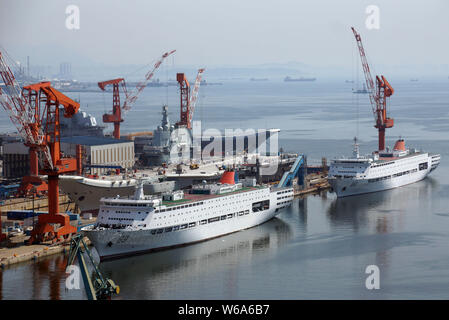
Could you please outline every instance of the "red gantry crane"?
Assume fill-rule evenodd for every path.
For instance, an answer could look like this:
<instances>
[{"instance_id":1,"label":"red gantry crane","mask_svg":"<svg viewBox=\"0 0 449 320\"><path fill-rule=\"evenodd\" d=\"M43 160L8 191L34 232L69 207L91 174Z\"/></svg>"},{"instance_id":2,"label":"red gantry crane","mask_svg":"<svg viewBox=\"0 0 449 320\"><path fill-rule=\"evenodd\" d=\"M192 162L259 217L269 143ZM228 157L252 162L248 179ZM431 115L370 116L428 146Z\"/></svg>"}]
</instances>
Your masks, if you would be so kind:
<instances>
[{"instance_id":1,"label":"red gantry crane","mask_svg":"<svg viewBox=\"0 0 449 320\"><path fill-rule=\"evenodd\" d=\"M366 83L367 89L369 91L369 95L376 123L374 127L378 129L378 147L379 151L385 150L385 128L392 128L394 124L394 119L387 117L387 100L394 92L394 90L384 76L376 76L376 87L372 77L361 39L360 33L359 35L353 26L352 29L356 40L360 55Z\"/></svg>"},{"instance_id":2,"label":"red gantry crane","mask_svg":"<svg viewBox=\"0 0 449 320\"><path fill-rule=\"evenodd\" d=\"M180 121L176 124L179 126L184 126L189 129L193 128L192 127L192 121L195 107L201 82L202 74L205 70L205 68L198 69L198 72L192 93L190 96L190 85L184 73L177 73L177 80L180 86Z\"/></svg>"},{"instance_id":3,"label":"red gantry crane","mask_svg":"<svg viewBox=\"0 0 449 320\"><path fill-rule=\"evenodd\" d=\"M37 224L34 228L29 243L51 240L55 241L66 238L77 232L76 227L71 226L68 215L59 213L59 193L58 180L59 174L77 171L77 161L73 158L62 158L60 150L60 128L59 117L60 110L59 106L63 106L63 116L72 117L79 109L79 104L50 86L48 82L40 83L28 86L20 94L20 88L11 71L0 52L0 75L5 85L5 91L0 90L0 103L7 113L28 147L36 154L32 160L38 159L37 153L41 152L43 156L40 173L48 176L48 214L39 215ZM45 125L41 120L46 116Z\"/></svg>"},{"instance_id":4,"label":"red gantry crane","mask_svg":"<svg viewBox=\"0 0 449 320\"><path fill-rule=\"evenodd\" d=\"M113 135L115 139L120 139L120 123L123 122L122 113L122 108L126 113L126 111L130 111L131 107L153 76L155 72L167 57L174 53L177 50L172 50L172 51L164 53L149 72L145 75L145 79L137 85L135 89L132 93L128 93L124 79L120 78L99 82L98 85L100 89L104 91L107 85L113 85L113 107L112 114L103 114L103 122L108 123L114 123L114 128ZM120 105L120 101L119 84L121 84L124 93L126 97L122 107Z\"/></svg>"}]
</instances>

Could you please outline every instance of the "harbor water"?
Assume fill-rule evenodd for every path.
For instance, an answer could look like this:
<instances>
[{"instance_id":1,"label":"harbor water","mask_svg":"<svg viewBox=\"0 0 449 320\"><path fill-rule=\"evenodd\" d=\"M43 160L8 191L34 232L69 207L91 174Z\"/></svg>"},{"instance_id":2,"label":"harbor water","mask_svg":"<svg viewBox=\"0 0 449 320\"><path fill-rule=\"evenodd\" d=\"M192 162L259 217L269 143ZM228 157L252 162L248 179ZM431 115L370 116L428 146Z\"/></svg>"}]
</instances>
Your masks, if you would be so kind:
<instances>
[{"instance_id":1,"label":"harbor water","mask_svg":"<svg viewBox=\"0 0 449 320\"><path fill-rule=\"evenodd\" d=\"M101 270L121 287L121 293L114 299L449 299L449 291L449 82L446 78L415 82L391 80L396 92L391 99L390 116L395 119L395 127L387 131L387 145L391 145L401 135L408 146L442 154L441 165L425 180L393 190L339 199L333 193L325 192L299 199L273 219L260 226L190 246L100 263ZM368 96L351 94L351 84L340 81L320 81L303 83L263 82L226 82L222 85L202 87L195 115L195 120L201 120L203 129L212 128L281 128L279 145L286 151L306 153L310 162L320 162L322 157L332 158L352 154L352 137L359 137L361 154L367 154L376 148L377 136ZM40 261L13 265L0 271L0 299L86 299L83 289L66 289L65 258L59 254ZM122 125L123 132L152 130L160 121L161 104L168 102L173 122L179 118L178 96L175 87L163 88L147 88ZM103 112L110 109L111 96L100 93L68 93L72 98L80 98L82 108L100 120ZM380 289L368 291L366 267L375 264L380 270ZM0 119L0 131L11 130L3 115Z\"/></svg>"}]
</instances>

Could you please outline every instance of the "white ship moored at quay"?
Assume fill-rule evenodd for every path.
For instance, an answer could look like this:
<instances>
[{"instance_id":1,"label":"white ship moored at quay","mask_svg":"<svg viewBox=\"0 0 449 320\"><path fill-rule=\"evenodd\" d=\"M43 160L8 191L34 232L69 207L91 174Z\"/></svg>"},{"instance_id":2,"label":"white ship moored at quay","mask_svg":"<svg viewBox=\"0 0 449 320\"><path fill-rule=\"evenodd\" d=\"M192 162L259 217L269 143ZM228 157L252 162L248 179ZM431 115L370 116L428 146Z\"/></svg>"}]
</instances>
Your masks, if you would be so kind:
<instances>
[{"instance_id":1,"label":"white ship moored at quay","mask_svg":"<svg viewBox=\"0 0 449 320\"><path fill-rule=\"evenodd\" d=\"M93 225L82 228L82 232L91 240L99 255L101 260L126 256L195 243L252 227L263 223L277 215L285 207L291 205L294 196L292 187L279 188L261 185L256 185L255 179L246 179L241 182L235 181L234 171L225 171L220 183L195 185L189 193L185 193L180 190L168 193L162 196L145 196L140 183L133 197L124 197L102 198L97 222Z\"/></svg>"},{"instance_id":2,"label":"white ship moored at quay","mask_svg":"<svg viewBox=\"0 0 449 320\"><path fill-rule=\"evenodd\" d=\"M431 172L436 169L440 162L440 155L427 153L412 149L406 149L404 140L400 139L396 142L393 150L375 151L371 157L363 157L359 156L357 141L355 141L353 157L348 159L336 159L331 161L328 176L328 180L337 197L342 197L386 190L406 185L422 180Z\"/></svg>"}]
</instances>

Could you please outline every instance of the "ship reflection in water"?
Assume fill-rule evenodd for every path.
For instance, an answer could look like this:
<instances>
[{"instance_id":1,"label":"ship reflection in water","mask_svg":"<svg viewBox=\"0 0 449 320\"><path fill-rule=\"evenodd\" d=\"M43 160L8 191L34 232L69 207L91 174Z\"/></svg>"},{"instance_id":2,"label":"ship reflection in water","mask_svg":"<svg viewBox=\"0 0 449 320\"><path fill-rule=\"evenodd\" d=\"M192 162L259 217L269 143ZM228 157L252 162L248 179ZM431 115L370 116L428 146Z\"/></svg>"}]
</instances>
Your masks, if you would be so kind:
<instances>
[{"instance_id":1,"label":"ship reflection in water","mask_svg":"<svg viewBox=\"0 0 449 320\"><path fill-rule=\"evenodd\" d=\"M237 270L241 267L247 267L264 259L286 243L291 237L291 227L279 218L275 218L261 225L211 240L188 246L101 263L101 267L107 276L120 285L122 298L129 299L170 299L174 298L169 292L176 291L175 297L183 294L179 292L179 287L188 287L191 282L201 283L205 277L218 273L217 278L225 283L222 294L230 298L238 295ZM214 283L202 283L210 290ZM187 290L183 298L187 299L190 294Z\"/></svg>"},{"instance_id":2,"label":"ship reflection in water","mask_svg":"<svg viewBox=\"0 0 449 320\"><path fill-rule=\"evenodd\" d=\"M430 199L434 190L437 186L437 183L431 176L422 181L395 189L335 199L329 207L327 214L332 228L337 229L351 227L355 233L361 228L370 228L375 227L377 233L389 233L401 230L394 230L395 219L398 219L398 228L400 228L402 220L410 209L409 206L418 199ZM420 202L420 210L429 210L431 203L430 201Z\"/></svg>"}]
</instances>

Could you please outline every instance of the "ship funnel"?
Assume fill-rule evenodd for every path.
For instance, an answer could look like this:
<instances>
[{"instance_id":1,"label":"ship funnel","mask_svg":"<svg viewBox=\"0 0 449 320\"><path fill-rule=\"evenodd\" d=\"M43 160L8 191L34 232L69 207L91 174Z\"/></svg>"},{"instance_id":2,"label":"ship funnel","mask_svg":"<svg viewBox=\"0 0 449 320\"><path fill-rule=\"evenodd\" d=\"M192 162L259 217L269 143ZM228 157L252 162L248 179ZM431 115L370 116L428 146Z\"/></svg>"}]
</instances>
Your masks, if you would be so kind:
<instances>
[{"instance_id":1,"label":"ship funnel","mask_svg":"<svg viewBox=\"0 0 449 320\"><path fill-rule=\"evenodd\" d=\"M225 171L222 176L220 180L220 183L224 184L228 184L233 185L235 184L235 172L233 171Z\"/></svg>"},{"instance_id":2,"label":"ship funnel","mask_svg":"<svg viewBox=\"0 0 449 320\"><path fill-rule=\"evenodd\" d=\"M403 139L398 139L400 140L397 140L394 146L394 151L404 151L406 150L405 145L405 143Z\"/></svg>"}]
</instances>

